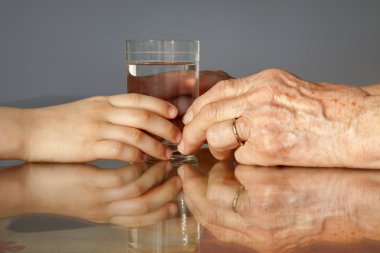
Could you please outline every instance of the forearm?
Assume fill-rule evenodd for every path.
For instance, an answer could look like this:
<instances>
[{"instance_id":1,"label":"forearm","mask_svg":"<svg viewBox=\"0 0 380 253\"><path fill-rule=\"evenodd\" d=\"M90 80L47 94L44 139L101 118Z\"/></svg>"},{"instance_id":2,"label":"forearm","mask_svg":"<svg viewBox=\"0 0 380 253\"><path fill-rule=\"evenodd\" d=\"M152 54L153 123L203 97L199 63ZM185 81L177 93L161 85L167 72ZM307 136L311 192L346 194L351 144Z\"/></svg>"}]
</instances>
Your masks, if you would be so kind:
<instances>
[{"instance_id":1,"label":"forearm","mask_svg":"<svg viewBox=\"0 0 380 253\"><path fill-rule=\"evenodd\" d=\"M0 107L0 159L26 159L26 148L28 140L30 126L27 123L26 116L27 110L16 108L4 107Z\"/></svg>"}]
</instances>

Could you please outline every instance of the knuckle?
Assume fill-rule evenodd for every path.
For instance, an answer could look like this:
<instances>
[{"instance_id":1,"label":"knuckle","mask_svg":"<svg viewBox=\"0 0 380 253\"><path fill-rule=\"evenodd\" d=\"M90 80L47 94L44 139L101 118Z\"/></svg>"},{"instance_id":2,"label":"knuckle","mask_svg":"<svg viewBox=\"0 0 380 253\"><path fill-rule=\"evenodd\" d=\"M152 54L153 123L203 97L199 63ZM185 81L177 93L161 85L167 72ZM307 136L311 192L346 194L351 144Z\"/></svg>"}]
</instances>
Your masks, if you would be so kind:
<instances>
[{"instance_id":1,"label":"knuckle","mask_svg":"<svg viewBox=\"0 0 380 253\"><path fill-rule=\"evenodd\" d=\"M225 224L225 220L226 218L223 212L219 209L214 209L216 210L208 210L205 216L205 222L210 225L218 225L222 226Z\"/></svg>"},{"instance_id":2,"label":"knuckle","mask_svg":"<svg viewBox=\"0 0 380 253\"><path fill-rule=\"evenodd\" d=\"M136 120L140 122L146 123L150 120L151 116L151 115L148 111L142 110L138 112L135 116Z\"/></svg>"},{"instance_id":3,"label":"knuckle","mask_svg":"<svg viewBox=\"0 0 380 253\"><path fill-rule=\"evenodd\" d=\"M217 104L213 102L205 106L203 110L204 110L205 115L207 119L213 119L218 120L219 109L218 104Z\"/></svg>"},{"instance_id":4,"label":"knuckle","mask_svg":"<svg viewBox=\"0 0 380 253\"><path fill-rule=\"evenodd\" d=\"M264 70L259 74L261 74L268 77L274 77L282 75L287 72L279 68L270 68L265 70Z\"/></svg>"},{"instance_id":5,"label":"knuckle","mask_svg":"<svg viewBox=\"0 0 380 253\"><path fill-rule=\"evenodd\" d=\"M223 97L229 96L231 91L231 87L233 88L237 82L235 79L230 79L232 80L223 80L219 82L218 83L216 87L217 87L218 91L219 94Z\"/></svg>"},{"instance_id":6,"label":"knuckle","mask_svg":"<svg viewBox=\"0 0 380 253\"><path fill-rule=\"evenodd\" d=\"M126 133L128 139L129 138L132 142L136 143L139 143L143 138L143 134L144 136L143 132L137 129L131 129L127 132L129 133Z\"/></svg>"},{"instance_id":7,"label":"knuckle","mask_svg":"<svg viewBox=\"0 0 380 253\"><path fill-rule=\"evenodd\" d=\"M132 178L133 179L137 178L141 175L143 171L141 167L131 167L133 168L129 168L128 171L129 175L128 173L128 178Z\"/></svg>"},{"instance_id":8,"label":"knuckle","mask_svg":"<svg viewBox=\"0 0 380 253\"><path fill-rule=\"evenodd\" d=\"M236 129L239 136L240 137L244 140L242 141L247 141L249 138L251 133L252 123L245 117L240 117L236 122Z\"/></svg>"},{"instance_id":9,"label":"knuckle","mask_svg":"<svg viewBox=\"0 0 380 253\"><path fill-rule=\"evenodd\" d=\"M129 191L129 195L134 197L139 196L142 194L143 194L144 190L142 186L138 184L134 184L130 187Z\"/></svg>"},{"instance_id":10,"label":"knuckle","mask_svg":"<svg viewBox=\"0 0 380 253\"><path fill-rule=\"evenodd\" d=\"M207 210L205 215L204 216L204 220L206 224L206 226L209 225L215 225L216 223L216 217L215 217L216 215L214 211L208 210Z\"/></svg>"},{"instance_id":11,"label":"knuckle","mask_svg":"<svg viewBox=\"0 0 380 253\"><path fill-rule=\"evenodd\" d=\"M108 101L108 97L106 96L95 96L88 99L91 100L89 101L100 103L98 102L103 103L107 101Z\"/></svg>"},{"instance_id":12,"label":"knuckle","mask_svg":"<svg viewBox=\"0 0 380 253\"><path fill-rule=\"evenodd\" d=\"M135 218L137 219L132 219L128 220L128 223L127 221L126 226L133 228L137 228L141 227L145 225L143 221L139 218Z\"/></svg>"},{"instance_id":13,"label":"knuckle","mask_svg":"<svg viewBox=\"0 0 380 253\"><path fill-rule=\"evenodd\" d=\"M158 156L165 156L166 148L166 146L160 142L155 140L153 146L152 144L153 149L152 147L152 153L157 155Z\"/></svg>"},{"instance_id":14,"label":"knuckle","mask_svg":"<svg viewBox=\"0 0 380 253\"><path fill-rule=\"evenodd\" d=\"M146 214L150 212L151 211L149 205L148 206L146 202L142 200L143 201L139 201L136 206L137 211L138 209L139 214Z\"/></svg>"},{"instance_id":15,"label":"knuckle","mask_svg":"<svg viewBox=\"0 0 380 253\"><path fill-rule=\"evenodd\" d=\"M88 109L87 107L87 111L90 115L98 118L107 113L109 108L108 106L109 104L106 97L104 97L98 96L100 97L95 97L89 98L90 103Z\"/></svg>"},{"instance_id":16,"label":"knuckle","mask_svg":"<svg viewBox=\"0 0 380 253\"><path fill-rule=\"evenodd\" d=\"M220 193L220 189L217 185L213 184L211 185L209 185L207 192L207 199L213 202L217 201L218 200L222 197Z\"/></svg>"},{"instance_id":17,"label":"knuckle","mask_svg":"<svg viewBox=\"0 0 380 253\"><path fill-rule=\"evenodd\" d=\"M241 200L239 200L237 208L239 210L239 214L244 218L249 218L250 215L254 212L255 212L257 204L252 198L241 198Z\"/></svg>"},{"instance_id":18,"label":"knuckle","mask_svg":"<svg viewBox=\"0 0 380 253\"><path fill-rule=\"evenodd\" d=\"M221 131L215 131L214 129L210 128L208 128L206 134L208 144L213 147L217 147L220 142L222 135Z\"/></svg>"},{"instance_id":19,"label":"knuckle","mask_svg":"<svg viewBox=\"0 0 380 253\"><path fill-rule=\"evenodd\" d=\"M128 93L127 96L128 100L132 102L133 104L137 104L141 102L142 97L141 94L135 93Z\"/></svg>"},{"instance_id":20,"label":"knuckle","mask_svg":"<svg viewBox=\"0 0 380 253\"><path fill-rule=\"evenodd\" d=\"M116 158L120 156L123 152L123 145L122 143L118 143L116 142L109 145L108 150L108 154L109 152L110 156Z\"/></svg>"},{"instance_id":21,"label":"knuckle","mask_svg":"<svg viewBox=\"0 0 380 253\"><path fill-rule=\"evenodd\" d=\"M215 237L217 239L220 241L228 243L232 242L232 238L227 234L226 230L213 230L212 233Z\"/></svg>"},{"instance_id":22,"label":"knuckle","mask_svg":"<svg viewBox=\"0 0 380 253\"><path fill-rule=\"evenodd\" d=\"M107 185L111 187L119 187L123 185L124 183L124 181L122 176L118 174L108 174L106 177L106 181L107 179L108 183Z\"/></svg>"}]
</instances>

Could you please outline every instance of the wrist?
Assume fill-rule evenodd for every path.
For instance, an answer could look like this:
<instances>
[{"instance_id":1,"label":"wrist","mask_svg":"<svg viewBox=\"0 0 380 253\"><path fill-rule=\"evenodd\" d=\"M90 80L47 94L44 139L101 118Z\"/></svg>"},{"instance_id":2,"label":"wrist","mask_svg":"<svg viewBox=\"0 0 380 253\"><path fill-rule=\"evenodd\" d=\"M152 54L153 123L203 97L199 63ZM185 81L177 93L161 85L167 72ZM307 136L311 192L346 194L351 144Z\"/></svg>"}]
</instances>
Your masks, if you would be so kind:
<instances>
[{"instance_id":1,"label":"wrist","mask_svg":"<svg viewBox=\"0 0 380 253\"><path fill-rule=\"evenodd\" d=\"M350 180L346 180L346 187L347 191L343 194L346 196L346 208L352 224L356 229L364 238L371 239L380 239L380 218L379 213L380 205L379 201L380 183L380 177L376 171L356 171L353 172Z\"/></svg>"},{"instance_id":2,"label":"wrist","mask_svg":"<svg viewBox=\"0 0 380 253\"><path fill-rule=\"evenodd\" d=\"M351 138L352 140L350 144L352 151L351 159L349 167L376 168L380 168L380 128L378 127L380 124L380 96L374 95L366 97L355 120L352 133L348 138Z\"/></svg>"},{"instance_id":3,"label":"wrist","mask_svg":"<svg viewBox=\"0 0 380 253\"><path fill-rule=\"evenodd\" d=\"M29 110L25 109L5 107L0 107L0 114L1 118L0 127L0 131L2 138L0 138L0 159L18 159L27 160L28 141L30 136L30 125L27 119L27 117Z\"/></svg>"},{"instance_id":4,"label":"wrist","mask_svg":"<svg viewBox=\"0 0 380 253\"><path fill-rule=\"evenodd\" d=\"M372 84L374 85L361 86L360 88L364 90L372 95L380 95L380 84Z\"/></svg>"},{"instance_id":5,"label":"wrist","mask_svg":"<svg viewBox=\"0 0 380 253\"><path fill-rule=\"evenodd\" d=\"M28 206L30 201L30 199L28 195L27 178L25 174L25 165L10 168L0 171L0 201L1 205L0 212L0 217L6 217L18 215L28 213L30 209Z\"/></svg>"}]
</instances>

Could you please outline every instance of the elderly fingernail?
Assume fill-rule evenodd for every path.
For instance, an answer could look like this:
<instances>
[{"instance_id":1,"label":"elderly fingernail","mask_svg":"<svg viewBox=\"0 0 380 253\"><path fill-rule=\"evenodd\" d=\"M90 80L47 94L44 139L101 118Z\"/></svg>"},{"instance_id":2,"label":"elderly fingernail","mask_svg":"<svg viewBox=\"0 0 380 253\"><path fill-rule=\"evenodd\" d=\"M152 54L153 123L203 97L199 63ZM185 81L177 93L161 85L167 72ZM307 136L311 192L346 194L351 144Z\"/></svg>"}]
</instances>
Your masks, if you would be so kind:
<instances>
[{"instance_id":1,"label":"elderly fingernail","mask_svg":"<svg viewBox=\"0 0 380 253\"><path fill-rule=\"evenodd\" d=\"M179 131L178 133L177 131L176 138L176 143L179 143L181 141L182 137L182 133Z\"/></svg>"},{"instance_id":2,"label":"elderly fingernail","mask_svg":"<svg viewBox=\"0 0 380 253\"><path fill-rule=\"evenodd\" d=\"M184 142L182 141L178 144L177 148L179 152L183 153L185 151L184 146Z\"/></svg>"},{"instance_id":3,"label":"elderly fingernail","mask_svg":"<svg viewBox=\"0 0 380 253\"><path fill-rule=\"evenodd\" d=\"M193 114L192 111L188 111L184 116L183 118L183 122L184 124L188 124L193 118Z\"/></svg>"},{"instance_id":4,"label":"elderly fingernail","mask_svg":"<svg viewBox=\"0 0 380 253\"><path fill-rule=\"evenodd\" d=\"M168 114L170 118L172 118L176 117L178 109L173 106L170 106L168 110Z\"/></svg>"}]
</instances>

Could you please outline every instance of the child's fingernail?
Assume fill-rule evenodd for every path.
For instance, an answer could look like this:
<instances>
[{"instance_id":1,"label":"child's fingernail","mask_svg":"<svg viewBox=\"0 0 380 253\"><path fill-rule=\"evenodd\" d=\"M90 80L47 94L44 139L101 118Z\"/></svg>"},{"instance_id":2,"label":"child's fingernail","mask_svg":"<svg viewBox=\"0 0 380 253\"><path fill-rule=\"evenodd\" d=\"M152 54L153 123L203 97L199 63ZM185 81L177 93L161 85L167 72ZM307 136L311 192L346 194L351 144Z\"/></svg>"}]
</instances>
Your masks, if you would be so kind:
<instances>
[{"instance_id":1,"label":"child's fingernail","mask_svg":"<svg viewBox=\"0 0 380 253\"><path fill-rule=\"evenodd\" d=\"M183 122L184 124L188 124L193 118L193 114L192 111L188 111L184 116L183 118Z\"/></svg>"},{"instance_id":2,"label":"child's fingernail","mask_svg":"<svg viewBox=\"0 0 380 253\"><path fill-rule=\"evenodd\" d=\"M168 114L170 118L172 118L176 117L177 113L177 108L173 107L175 106L170 106L168 110Z\"/></svg>"},{"instance_id":3,"label":"child's fingernail","mask_svg":"<svg viewBox=\"0 0 380 253\"><path fill-rule=\"evenodd\" d=\"M165 153L166 158L169 159L171 158L172 154L172 150L170 148L166 148Z\"/></svg>"}]
</instances>

